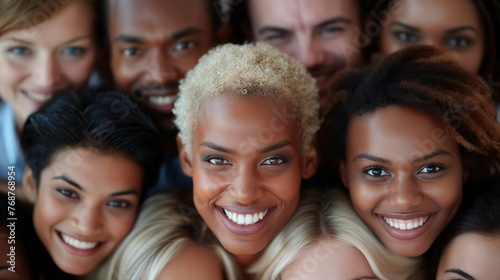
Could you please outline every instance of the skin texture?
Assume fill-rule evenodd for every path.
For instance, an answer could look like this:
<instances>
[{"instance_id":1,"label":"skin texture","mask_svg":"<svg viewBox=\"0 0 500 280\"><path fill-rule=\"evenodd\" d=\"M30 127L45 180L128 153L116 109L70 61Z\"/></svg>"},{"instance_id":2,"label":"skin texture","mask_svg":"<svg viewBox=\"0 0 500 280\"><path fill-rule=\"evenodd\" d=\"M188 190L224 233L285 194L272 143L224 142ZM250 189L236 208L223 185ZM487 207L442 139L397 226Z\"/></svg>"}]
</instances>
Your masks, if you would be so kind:
<instances>
[{"instance_id":1,"label":"skin texture","mask_svg":"<svg viewBox=\"0 0 500 280\"><path fill-rule=\"evenodd\" d=\"M317 155L313 145L307 153L303 154L298 127L295 119L280 121L272 110L282 111L284 105L271 102L265 98L228 96L204 102L200 108L198 121L193 138L193 159L187 157L185 150L181 147L181 161L184 172L193 178L194 188L194 202L199 213L225 249L234 255L240 267L248 267L289 219L295 211L298 203L301 180L311 177L316 169ZM253 225L239 225L228 218L223 209L240 214L258 214L267 211L267 215Z\"/></svg>"},{"instance_id":2,"label":"skin texture","mask_svg":"<svg viewBox=\"0 0 500 280\"><path fill-rule=\"evenodd\" d=\"M362 253L354 247L345 245L332 240L321 240L300 254L297 258L291 265L284 269L281 275L281 279L347 279L358 280L379 279L373 272L368 262Z\"/></svg>"},{"instance_id":3,"label":"skin texture","mask_svg":"<svg viewBox=\"0 0 500 280\"><path fill-rule=\"evenodd\" d=\"M323 0L250 0L248 4L252 31L254 40L268 42L280 50L294 57L304 64L310 73L317 81L321 97L324 97L336 77L339 70L358 66L360 62L362 44L359 38L360 34L359 30L360 22L358 7L356 1Z\"/></svg>"},{"instance_id":4,"label":"skin texture","mask_svg":"<svg viewBox=\"0 0 500 280\"><path fill-rule=\"evenodd\" d=\"M34 214L33 219L36 232L58 267L69 274L78 275L86 275L92 271L110 255L132 228L137 215L142 187L143 172L140 166L121 154L103 154L91 149L79 148L73 148L58 152L49 166L42 170L38 187L29 168L25 173L26 186L30 198L34 203ZM99 246L89 250L79 250L63 241L62 234L86 242L99 242Z\"/></svg>"},{"instance_id":5,"label":"skin texture","mask_svg":"<svg viewBox=\"0 0 500 280\"><path fill-rule=\"evenodd\" d=\"M348 128L345 162L341 164L341 174L344 185L348 188L355 210L388 249L400 256L420 256L427 250L455 214L461 202L462 190L462 164L459 146L434 119L420 112L398 106L389 106L370 113L351 119ZM404 230L391 227L383 218L389 218L394 223L407 225L412 220L412 229ZM417 226L422 219L426 219L422 226Z\"/></svg>"},{"instance_id":6,"label":"skin texture","mask_svg":"<svg viewBox=\"0 0 500 280\"><path fill-rule=\"evenodd\" d=\"M0 279L7 280L27 280L32 279L29 273L29 268L25 253L26 252L25 247L21 244L19 239L15 239L15 243L8 244L9 232L4 228L0 228L0 252L2 252L0 255ZM8 263L11 257L6 254L11 254L11 246L15 247L14 254L15 252L15 272L7 270L12 266Z\"/></svg>"},{"instance_id":7,"label":"skin texture","mask_svg":"<svg viewBox=\"0 0 500 280\"><path fill-rule=\"evenodd\" d=\"M21 129L28 116L42 106L44 102L52 97L56 91L84 87L93 69L96 52L93 30L93 12L90 6L83 1L72 1L67 3L49 19L40 24L23 29L10 31L0 36L0 97L10 105L14 110L17 128Z\"/></svg>"},{"instance_id":8,"label":"skin texture","mask_svg":"<svg viewBox=\"0 0 500 280\"><path fill-rule=\"evenodd\" d=\"M441 280L454 280L452 279L469 280L477 279L486 280L492 280L497 279L500 274L500 240L499 236L487 236L474 233L467 233L458 236L448 245L441 258L436 279Z\"/></svg>"},{"instance_id":9,"label":"skin texture","mask_svg":"<svg viewBox=\"0 0 500 280\"><path fill-rule=\"evenodd\" d=\"M453 52L456 56L461 67L471 73L478 74L485 53L485 32L480 17L479 13L472 0L442 0L438 1L428 0L399 0L398 12L391 15L382 31L380 39L380 49L383 54L389 54L408 46L426 44L446 48Z\"/></svg>"},{"instance_id":10,"label":"skin texture","mask_svg":"<svg viewBox=\"0 0 500 280\"><path fill-rule=\"evenodd\" d=\"M111 43L111 69L116 86L121 90L128 93L133 93L138 100L144 100L145 104L155 112L157 121L165 128L172 128L172 111L178 90L178 84L188 71L196 65L200 57L215 45L215 37L208 2L204 0L188 0L184 1L168 0L123 0L111 0L109 5L108 22L109 39Z\"/></svg>"},{"instance_id":11,"label":"skin texture","mask_svg":"<svg viewBox=\"0 0 500 280\"><path fill-rule=\"evenodd\" d=\"M182 279L200 279L215 280L224 279L222 263L221 262L217 255L202 245L193 243L180 252L174 259L165 266L158 276L157 280ZM193 269L193 263L196 263L196 269Z\"/></svg>"}]
</instances>

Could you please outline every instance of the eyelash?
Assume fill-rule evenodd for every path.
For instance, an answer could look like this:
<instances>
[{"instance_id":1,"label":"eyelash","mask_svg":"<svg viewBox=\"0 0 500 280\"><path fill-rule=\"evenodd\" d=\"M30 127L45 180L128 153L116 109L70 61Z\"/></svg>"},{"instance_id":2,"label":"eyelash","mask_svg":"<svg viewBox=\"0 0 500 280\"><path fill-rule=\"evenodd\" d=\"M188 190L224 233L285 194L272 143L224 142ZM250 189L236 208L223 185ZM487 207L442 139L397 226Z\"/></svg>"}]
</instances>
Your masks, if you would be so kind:
<instances>
[{"instance_id":1,"label":"eyelash","mask_svg":"<svg viewBox=\"0 0 500 280\"><path fill-rule=\"evenodd\" d=\"M76 193L67 189L63 188L59 188L55 190L63 196L72 199L78 199L79 197Z\"/></svg>"}]
</instances>

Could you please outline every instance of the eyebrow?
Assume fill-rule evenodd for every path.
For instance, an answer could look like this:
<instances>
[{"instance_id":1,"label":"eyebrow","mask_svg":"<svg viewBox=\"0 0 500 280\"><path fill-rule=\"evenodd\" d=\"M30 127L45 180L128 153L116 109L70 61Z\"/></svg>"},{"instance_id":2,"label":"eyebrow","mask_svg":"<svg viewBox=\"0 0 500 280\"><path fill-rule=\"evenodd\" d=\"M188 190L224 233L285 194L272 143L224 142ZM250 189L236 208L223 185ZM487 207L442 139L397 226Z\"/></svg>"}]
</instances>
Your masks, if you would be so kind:
<instances>
[{"instance_id":1,"label":"eyebrow","mask_svg":"<svg viewBox=\"0 0 500 280\"><path fill-rule=\"evenodd\" d=\"M315 29L321 28L328 25L333 24L343 23L350 24L352 23L352 21L346 18L342 17L338 17L336 18L328 19L322 22L321 22L313 27ZM259 30L258 34L261 35L267 32L284 33L288 33L292 32L288 29L279 27L269 26L264 26L263 28L259 29Z\"/></svg>"},{"instance_id":2,"label":"eyebrow","mask_svg":"<svg viewBox=\"0 0 500 280\"><path fill-rule=\"evenodd\" d=\"M199 146L202 146L219 151L225 153L231 154L235 154L237 152L236 151L221 146L209 141L205 141ZM264 154L262 153L267 153L281 148L291 144L291 140L284 140L282 141L263 148L259 150L259 153Z\"/></svg>"},{"instance_id":3,"label":"eyebrow","mask_svg":"<svg viewBox=\"0 0 500 280\"><path fill-rule=\"evenodd\" d=\"M353 22L347 18L341 17L337 17L335 18L328 19L322 22L321 22L314 27L315 28L321 28L328 25L333 24L340 24L338 23L350 24Z\"/></svg>"},{"instance_id":4,"label":"eyebrow","mask_svg":"<svg viewBox=\"0 0 500 280\"><path fill-rule=\"evenodd\" d=\"M476 279L467 273L459 269L448 269L450 270L446 270L445 273L454 273L459 275L467 279L468 280L472 280Z\"/></svg>"},{"instance_id":5,"label":"eyebrow","mask_svg":"<svg viewBox=\"0 0 500 280\"><path fill-rule=\"evenodd\" d=\"M397 27L399 27L415 32L419 32L419 29L415 27L399 22L395 22L390 24Z\"/></svg>"},{"instance_id":6,"label":"eyebrow","mask_svg":"<svg viewBox=\"0 0 500 280\"><path fill-rule=\"evenodd\" d=\"M464 31L470 31L474 33L478 33L477 30L470 26L461 26L463 27L458 27L450 30L445 33L449 34L458 33Z\"/></svg>"},{"instance_id":7,"label":"eyebrow","mask_svg":"<svg viewBox=\"0 0 500 280\"><path fill-rule=\"evenodd\" d=\"M413 163L417 163L431 159L439 156L444 155L452 156L452 154L444 150L440 149L425 155L412 161ZM365 159L372 161L384 163L389 164L391 163L391 161L387 159L369 154L364 153L359 155L358 155L352 160L355 161Z\"/></svg>"},{"instance_id":8,"label":"eyebrow","mask_svg":"<svg viewBox=\"0 0 500 280\"><path fill-rule=\"evenodd\" d=\"M452 157L451 153L448 152L444 150L440 149L437 150L421 157L414 160L412 161L415 163L416 163L428 160L438 156L445 155L451 156Z\"/></svg>"},{"instance_id":9,"label":"eyebrow","mask_svg":"<svg viewBox=\"0 0 500 280\"><path fill-rule=\"evenodd\" d=\"M61 180L77 188L82 191L84 191L84 190L79 184L74 181L63 175L62 176L58 176L51 178L54 180ZM134 189L127 189L129 190L125 190L112 193L108 196L113 197L127 195L134 195L139 196L139 193Z\"/></svg>"},{"instance_id":10,"label":"eyebrow","mask_svg":"<svg viewBox=\"0 0 500 280\"><path fill-rule=\"evenodd\" d=\"M375 276L361 276L363 277L358 277L351 279L354 280L359 280L370 279L374 279L378 280L381 279Z\"/></svg>"},{"instance_id":11,"label":"eyebrow","mask_svg":"<svg viewBox=\"0 0 500 280\"><path fill-rule=\"evenodd\" d=\"M172 34L171 39L176 40L191 35L204 32L201 29L192 27L191 27L184 29ZM142 39L136 36L130 35L122 34L118 36L112 41L117 42L130 43L134 43L138 44L143 43Z\"/></svg>"},{"instance_id":12,"label":"eyebrow","mask_svg":"<svg viewBox=\"0 0 500 280\"><path fill-rule=\"evenodd\" d=\"M10 40L19 43L29 45L33 45L33 42L31 42L21 39L13 37L8 37L4 39L7 40L5 41ZM80 37L79 37L66 41L59 45L65 45L79 41L83 39L89 38L86 36L82 36Z\"/></svg>"}]
</instances>

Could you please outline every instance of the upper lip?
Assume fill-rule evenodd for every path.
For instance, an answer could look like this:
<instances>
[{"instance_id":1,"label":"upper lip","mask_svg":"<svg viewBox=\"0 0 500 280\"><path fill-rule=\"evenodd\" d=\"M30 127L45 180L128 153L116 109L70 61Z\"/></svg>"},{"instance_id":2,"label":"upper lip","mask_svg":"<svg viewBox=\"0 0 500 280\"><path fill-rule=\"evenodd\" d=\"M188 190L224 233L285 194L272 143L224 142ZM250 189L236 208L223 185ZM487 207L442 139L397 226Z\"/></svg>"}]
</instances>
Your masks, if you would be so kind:
<instances>
[{"instance_id":1,"label":"upper lip","mask_svg":"<svg viewBox=\"0 0 500 280\"><path fill-rule=\"evenodd\" d=\"M217 206L223 209L227 210L234 213L243 214L251 214L263 212L271 209L275 207L273 206L268 207L260 206L251 207L231 206Z\"/></svg>"},{"instance_id":2,"label":"upper lip","mask_svg":"<svg viewBox=\"0 0 500 280\"><path fill-rule=\"evenodd\" d=\"M93 243L97 242L98 243L104 242L99 240L98 239L97 241L95 237L83 237L80 235L67 233L62 231L58 231L57 229L57 231L59 234L63 234L77 240L85 242Z\"/></svg>"},{"instance_id":3,"label":"upper lip","mask_svg":"<svg viewBox=\"0 0 500 280\"><path fill-rule=\"evenodd\" d=\"M61 90L62 89L56 89L50 88L52 89L26 89L23 91L28 92L32 92L38 94L48 95L52 95Z\"/></svg>"},{"instance_id":4,"label":"upper lip","mask_svg":"<svg viewBox=\"0 0 500 280\"><path fill-rule=\"evenodd\" d=\"M393 213L391 214L375 214L378 216L388 218L403 220L408 220L423 217L429 216L433 213Z\"/></svg>"}]
</instances>

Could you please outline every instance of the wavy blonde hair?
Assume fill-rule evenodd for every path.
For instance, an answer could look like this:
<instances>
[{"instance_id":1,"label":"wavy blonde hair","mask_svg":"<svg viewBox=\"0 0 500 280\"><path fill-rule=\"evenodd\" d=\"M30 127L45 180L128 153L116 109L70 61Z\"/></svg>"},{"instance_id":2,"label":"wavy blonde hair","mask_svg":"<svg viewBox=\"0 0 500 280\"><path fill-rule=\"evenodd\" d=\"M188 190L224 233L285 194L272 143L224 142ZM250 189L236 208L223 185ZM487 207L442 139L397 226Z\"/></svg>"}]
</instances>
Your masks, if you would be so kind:
<instances>
[{"instance_id":1,"label":"wavy blonde hair","mask_svg":"<svg viewBox=\"0 0 500 280\"><path fill-rule=\"evenodd\" d=\"M93 276L93 279L124 280L153 280L157 278L164 267L186 248L193 243L202 243L205 233L201 229L205 228L199 216L189 211L190 206L183 203L179 196L172 193L160 193L152 196L144 202L134 228L122 242L114 253L97 271ZM219 256L225 267L227 279L235 280L237 271L230 257L220 248L213 245L210 249Z\"/></svg>"},{"instance_id":2,"label":"wavy blonde hair","mask_svg":"<svg viewBox=\"0 0 500 280\"><path fill-rule=\"evenodd\" d=\"M179 97L174 105L175 124L179 130L179 135L188 156L192 156L192 146L193 132L196 127L198 119L198 113L203 101L218 98L222 96L261 97L268 98L272 101L290 105L301 133L303 151L308 148L315 132L319 129L320 122L319 113L319 98L315 81L308 73L303 65L291 57L282 53L265 43L240 45L228 44L217 47L200 58L198 65L188 73L179 86Z\"/></svg>"}]
</instances>

